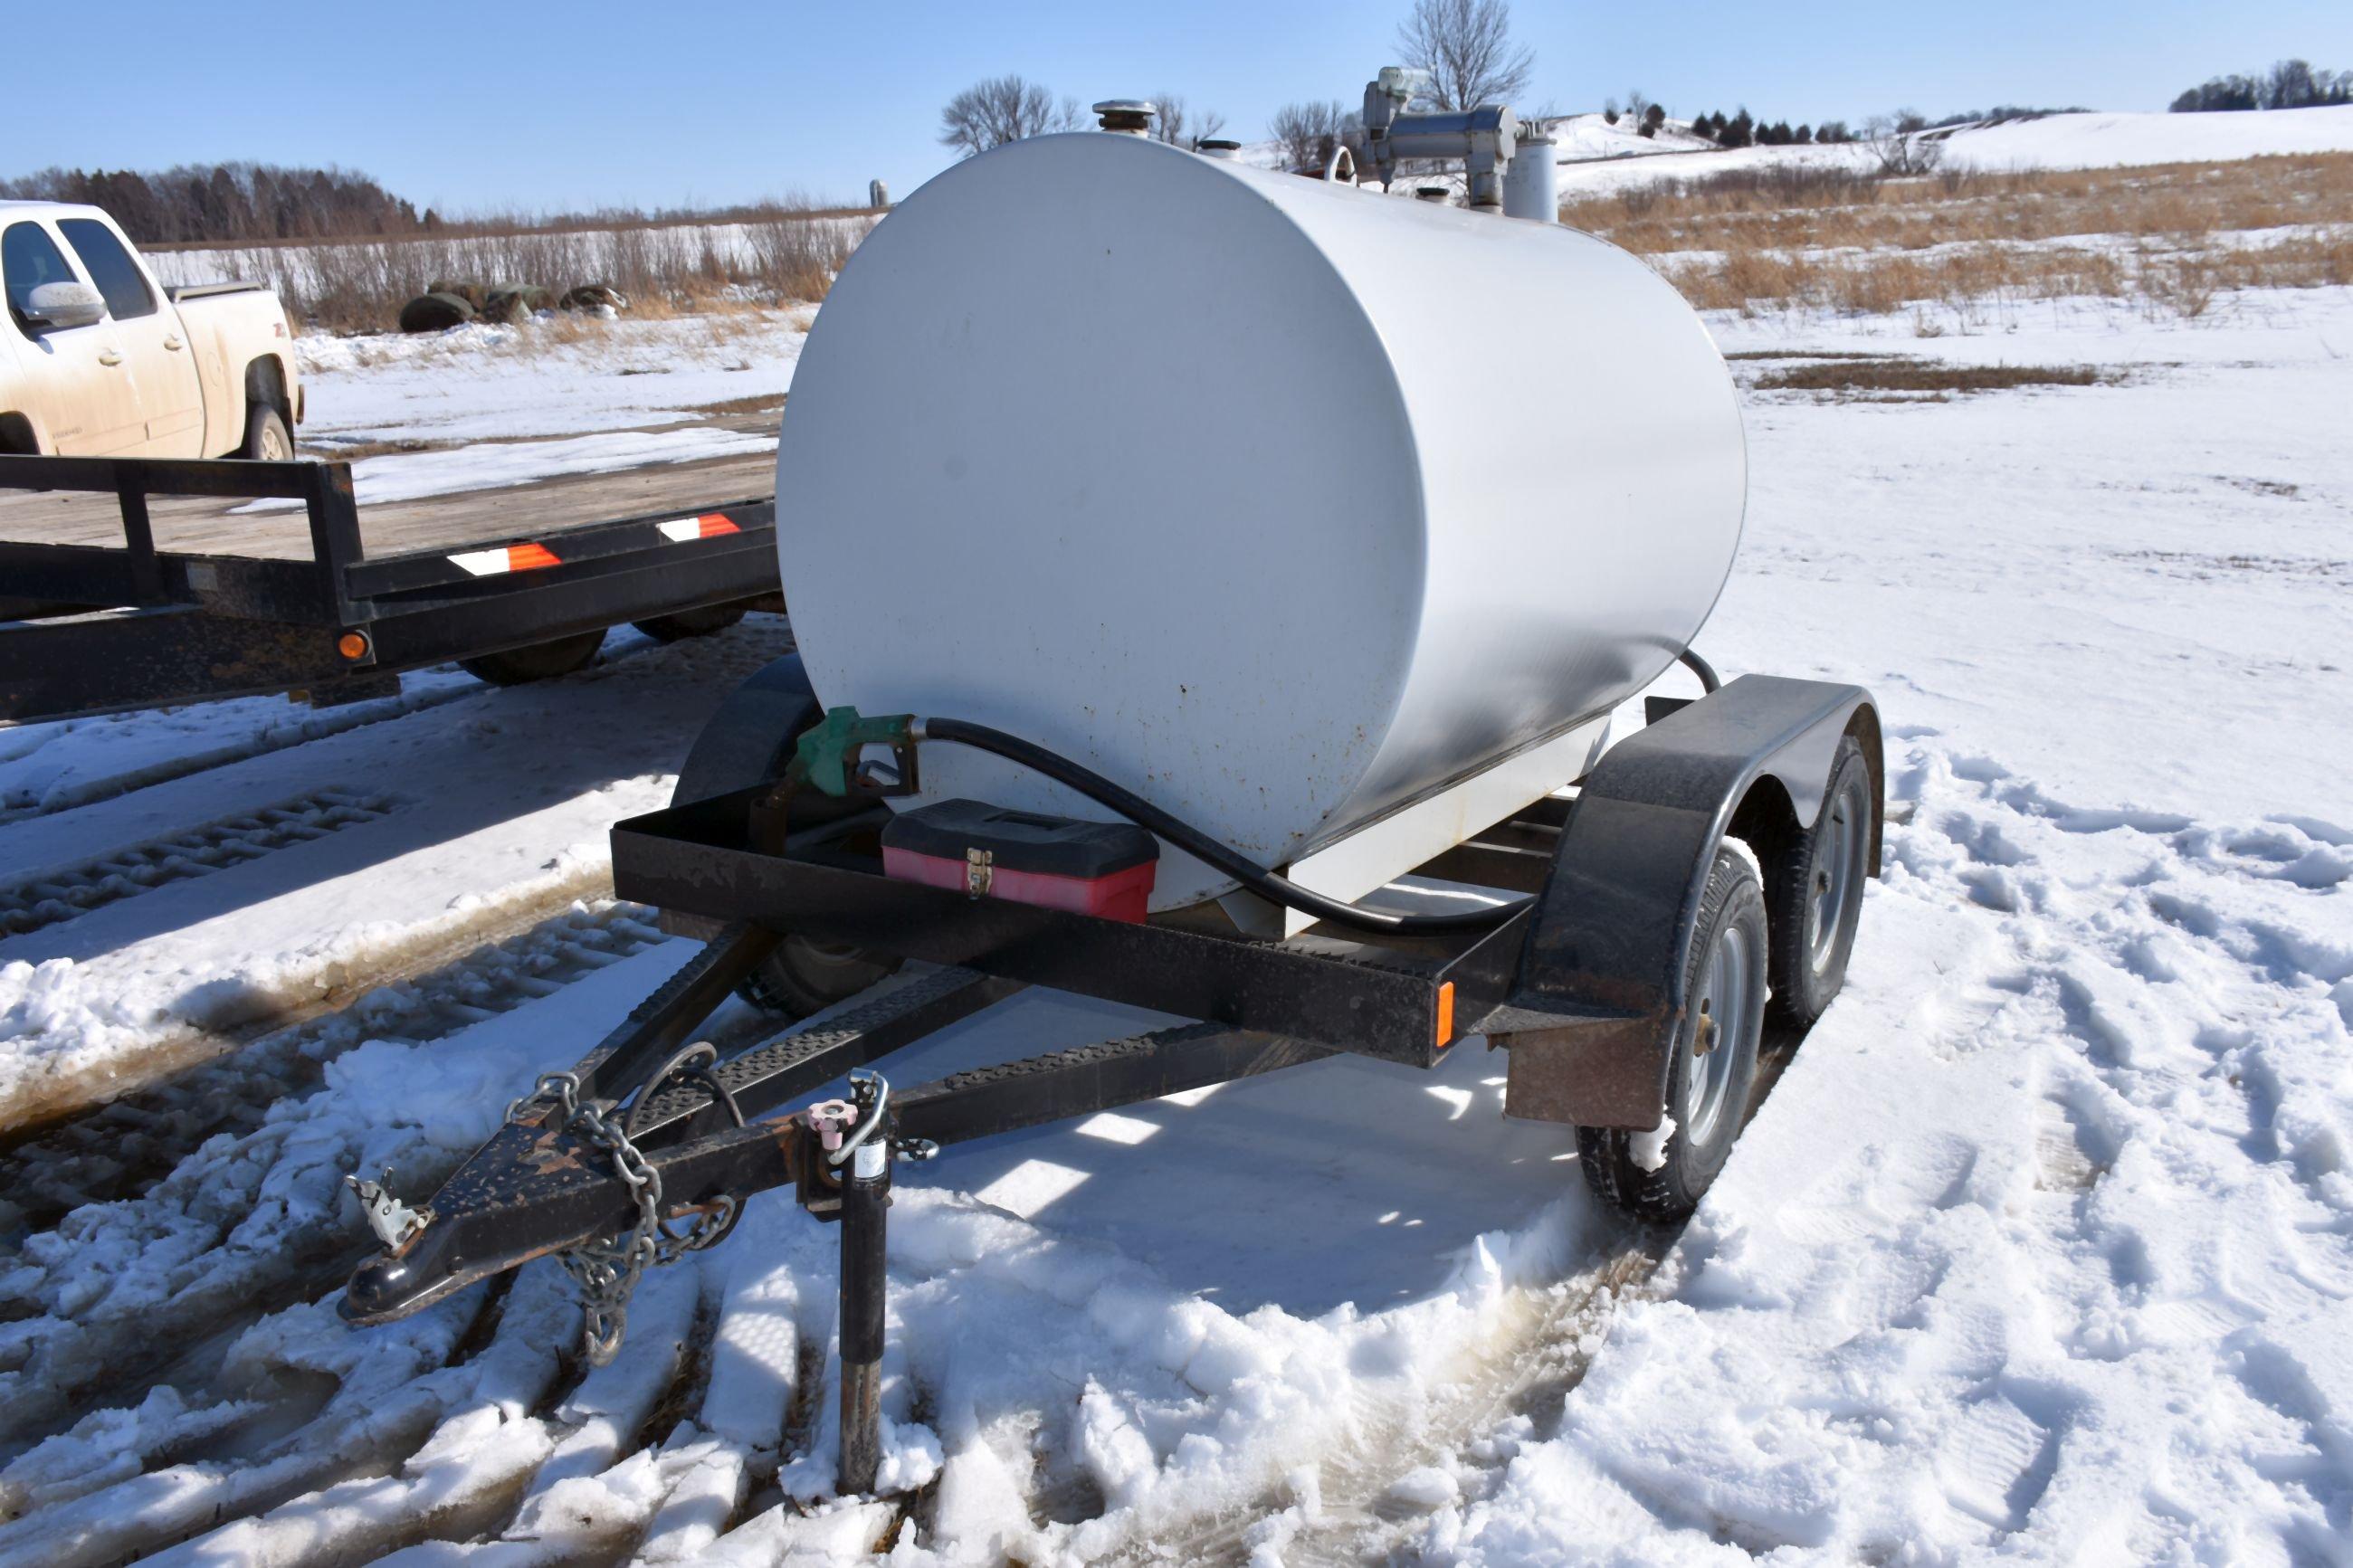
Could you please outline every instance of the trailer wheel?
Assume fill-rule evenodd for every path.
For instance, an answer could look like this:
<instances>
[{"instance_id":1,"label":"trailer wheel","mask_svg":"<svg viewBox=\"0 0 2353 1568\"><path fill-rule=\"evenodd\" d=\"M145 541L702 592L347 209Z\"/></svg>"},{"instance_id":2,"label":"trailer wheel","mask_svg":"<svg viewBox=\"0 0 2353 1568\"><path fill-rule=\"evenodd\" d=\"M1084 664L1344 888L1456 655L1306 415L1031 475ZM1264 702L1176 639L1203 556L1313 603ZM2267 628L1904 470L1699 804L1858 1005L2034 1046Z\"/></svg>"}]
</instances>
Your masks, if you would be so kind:
<instances>
[{"instance_id":1,"label":"trailer wheel","mask_svg":"<svg viewBox=\"0 0 2353 1568\"><path fill-rule=\"evenodd\" d=\"M633 622L636 629L665 644L710 635L731 627L742 620L747 610L742 603L702 606Z\"/></svg>"},{"instance_id":2,"label":"trailer wheel","mask_svg":"<svg viewBox=\"0 0 2353 1568\"><path fill-rule=\"evenodd\" d=\"M736 986L739 996L760 1010L798 1020L846 1000L896 972L902 962L894 956L879 957L848 945L822 944L798 935L787 935L764 963Z\"/></svg>"},{"instance_id":3,"label":"trailer wheel","mask_svg":"<svg viewBox=\"0 0 2353 1568\"><path fill-rule=\"evenodd\" d=\"M498 686L514 686L565 675L582 668L594 659L607 633L599 628L541 643L459 659L459 667L480 680Z\"/></svg>"},{"instance_id":4,"label":"trailer wheel","mask_svg":"<svg viewBox=\"0 0 2353 1568\"><path fill-rule=\"evenodd\" d=\"M1727 847L1717 851L1695 922L1684 983L1690 1003L1671 1058L1664 1110L1672 1126L1665 1134L1581 1127L1577 1131L1579 1163L1597 1195L1641 1219L1672 1223L1688 1217L1723 1165L1746 1118L1755 1081L1770 959L1763 884L1746 858Z\"/></svg>"},{"instance_id":5,"label":"trailer wheel","mask_svg":"<svg viewBox=\"0 0 2353 1568\"><path fill-rule=\"evenodd\" d=\"M1769 857L1767 864L1771 941L1772 1014L1777 1025L1803 1029L1819 1018L1841 988L1856 933L1870 861L1874 810L1869 768L1858 741L1848 735L1834 755L1821 810L1811 830L1788 836Z\"/></svg>"}]
</instances>

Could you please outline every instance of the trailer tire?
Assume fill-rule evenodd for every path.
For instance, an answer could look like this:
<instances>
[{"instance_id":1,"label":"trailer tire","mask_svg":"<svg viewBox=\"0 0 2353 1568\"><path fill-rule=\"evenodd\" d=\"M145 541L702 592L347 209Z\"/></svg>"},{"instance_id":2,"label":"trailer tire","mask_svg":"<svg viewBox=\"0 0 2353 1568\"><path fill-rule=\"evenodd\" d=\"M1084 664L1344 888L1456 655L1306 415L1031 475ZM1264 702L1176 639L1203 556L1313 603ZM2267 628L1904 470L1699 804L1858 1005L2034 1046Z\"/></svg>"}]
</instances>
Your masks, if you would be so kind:
<instances>
[{"instance_id":1,"label":"trailer tire","mask_svg":"<svg viewBox=\"0 0 2353 1568\"><path fill-rule=\"evenodd\" d=\"M502 687L514 686L566 675L584 668L595 658L607 633L602 627L540 643L459 659L459 668L487 683Z\"/></svg>"},{"instance_id":2,"label":"trailer tire","mask_svg":"<svg viewBox=\"0 0 2353 1568\"><path fill-rule=\"evenodd\" d=\"M740 623L746 612L746 606L740 602L696 607L631 623L637 630L665 644L714 634Z\"/></svg>"},{"instance_id":3,"label":"trailer tire","mask_svg":"<svg viewBox=\"0 0 2353 1568\"><path fill-rule=\"evenodd\" d=\"M1804 1029L1817 1020L1841 991L1859 922L1863 889L1868 878L1875 810L1869 766L1858 740L1849 734L1834 754L1820 810L1811 829L1787 834L1765 857L1771 947L1772 1018L1777 1026Z\"/></svg>"},{"instance_id":4,"label":"trailer tire","mask_svg":"<svg viewBox=\"0 0 2353 1568\"><path fill-rule=\"evenodd\" d=\"M283 416L276 406L266 403L256 402L249 405L244 440L237 456L248 460L290 461L295 458L295 446Z\"/></svg>"},{"instance_id":5,"label":"trailer tire","mask_svg":"<svg viewBox=\"0 0 2353 1568\"><path fill-rule=\"evenodd\" d=\"M763 1011L794 1019L806 1017L853 996L897 971L902 961L892 956L876 957L851 946L822 945L804 937L787 934L770 955L736 986L741 998Z\"/></svg>"},{"instance_id":6,"label":"trailer tire","mask_svg":"<svg viewBox=\"0 0 2353 1568\"><path fill-rule=\"evenodd\" d=\"M1664 1111L1673 1124L1662 1142L1658 1134L1581 1126L1577 1131L1578 1162L1597 1196L1640 1219L1677 1223L1688 1217L1721 1169L1746 1118L1755 1084L1769 964L1768 929L1763 884L1747 858L1727 846L1717 850L1695 921L1684 978L1690 1005L1677 1031L1670 1058ZM1703 1026L1710 1031L1713 1042L1701 1050Z\"/></svg>"}]
</instances>

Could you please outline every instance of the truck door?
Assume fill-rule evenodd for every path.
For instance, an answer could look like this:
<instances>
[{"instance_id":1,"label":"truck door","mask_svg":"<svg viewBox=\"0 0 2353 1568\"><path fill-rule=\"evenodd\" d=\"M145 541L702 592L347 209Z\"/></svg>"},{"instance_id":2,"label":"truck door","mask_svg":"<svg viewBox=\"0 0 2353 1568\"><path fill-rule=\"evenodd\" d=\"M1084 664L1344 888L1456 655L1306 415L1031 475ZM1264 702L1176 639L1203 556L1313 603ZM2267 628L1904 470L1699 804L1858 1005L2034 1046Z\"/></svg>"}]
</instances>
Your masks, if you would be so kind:
<instances>
[{"instance_id":1,"label":"truck door","mask_svg":"<svg viewBox=\"0 0 2353 1568\"><path fill-rule=\"evenodd\" d=\"M144 417L127 374L127 358L115 345L116 325L108 320L69 329L33 326L24 311L29 292L45 282L81 282L54 237L39 223L27 219L10 223L0 234L0 287L5 287L22 385L29 406L55 451L62 455L103 456L133 451L146 442Z\"/></svg>"},{"instance_id":2,"label":"truck door","mask_svg":"<svg viewBox=\"0 0 2353 1568\"><path fill-rule=\"evenodd\" d=\"M195 355L174 310L164 303L123 240L107 224L91 217L59 218L58 227L104 298L117 331L117 342L145 422L142 454L160 458L204 457L204 423L201 384Z\"/></svg>"}]
</instances>

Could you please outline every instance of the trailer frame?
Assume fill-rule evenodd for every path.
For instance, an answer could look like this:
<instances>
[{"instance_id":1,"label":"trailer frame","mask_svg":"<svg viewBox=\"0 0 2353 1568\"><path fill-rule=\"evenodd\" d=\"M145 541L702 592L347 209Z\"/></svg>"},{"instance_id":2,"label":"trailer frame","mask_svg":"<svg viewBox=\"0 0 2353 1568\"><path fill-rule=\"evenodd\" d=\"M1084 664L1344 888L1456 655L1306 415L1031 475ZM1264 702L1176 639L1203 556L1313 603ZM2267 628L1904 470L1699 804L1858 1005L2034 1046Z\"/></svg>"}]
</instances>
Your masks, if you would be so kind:
<instances>
[{"instance_id":1,"label":"trailer frame","mask_svg":"<svg viewBox=\"0 0 2353 1568\"><path fill-rule=\"evenodd\" d=\"M869 1490L877 1470L886 1215L896 1161L929 1159L949 1145L1305 1064L1344 1050L1429 1068L1474 1033L1514 1054L1506 1113L1596 1127L1657 1128L1684 1016L1686 961L1702 889L1727 835L1788 847L1813 827L1849 742L1869 761L1872 872L1875 873L1883 792L1877 711L1861 687L1747 675L1693 702L1652 700L1651 724L1608 752L1587 777L1472 836L1419 869L1530 894L1487 930L1342 938L1319 926L1286 939L1250 935L1193 910L1128 923L896 880L881 869L879 799L785 818L807 824L776 838L773 796L793 739L821 716L795 655L747 680L699 739L670 808L617 824L612 833L616 892L704 923L709 943L568 1072L548 1075L420 1211L353 1179L386 1250L355 1272L340 1310L357 1324L392 1320L534 1258L560 1255L584 1281L591 1360L617 1347L629 1291L642 1269L723 1238L750 1194L786 1185L814 1217L840 1224L841 1492ZM1030 985L1050 986L1194 1019L1144 1034L962 1072L894 1095L875 1067L894 1053ZM923 962L805 1027L723 1059L691 1040L700 1021L793 937ZM848 1070L852 1095L772 1116ZM828 798L806 784L792 799L823 808Z\"/></svg>"},{"instance_id":2,"label":"trailer frame","mask_svg":"<svg viewBox=\"0 0 2353 1568\"><path fill-rule=\"evenodd\" d=\"M0 540L0 723L231 697L293 691L320 706L388 694L400 673L719 604L781 609L773 500L752 499L574 525L536 536L494 535L457 547L367 553L347 462L69 458L0 455L0 489L65 490L115 496L123 536L119 547ZM159 550L148 502L154 497L283 499L303 505L312 551L308 561Z\"/></svg>"}]
</instances>

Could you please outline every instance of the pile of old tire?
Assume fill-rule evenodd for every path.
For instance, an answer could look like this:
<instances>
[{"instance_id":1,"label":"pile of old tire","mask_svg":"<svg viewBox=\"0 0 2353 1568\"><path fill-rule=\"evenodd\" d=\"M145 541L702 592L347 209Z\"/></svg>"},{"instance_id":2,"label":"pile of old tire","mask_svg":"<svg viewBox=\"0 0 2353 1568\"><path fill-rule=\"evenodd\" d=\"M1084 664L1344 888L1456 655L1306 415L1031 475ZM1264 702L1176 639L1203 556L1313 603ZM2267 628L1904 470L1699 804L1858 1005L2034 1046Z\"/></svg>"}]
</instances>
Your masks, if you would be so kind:
<instances>
[{"instance_id":1,"label":"pile of old tire","mask_svg":"<svg viewBox=\"0 0 2353 1568\"><path fill-rule=\"evenodd\" d=\"M438 288L407 302L399 312L398 327L405 334L438 331L462 325L475 319L477 312L475 305L460 294Z\"/></svg>"},{"instance_id":2,"label":"pile of old tire","mask_svg":"<svg viewBox=\"0 0 2353 1568\"><path fill-rule=\"evenodd\" d=\"M438 331L475 321L509 324L523 321L550 304L549 291L538 285L509 283L489 285L447 280L434 280L424 294L409 301L399 313L399 330L411 333ZM628 297L606 284L581 284L565 290L554 303L567 311L628 309Z\"/></svg>"}]
</instances>

